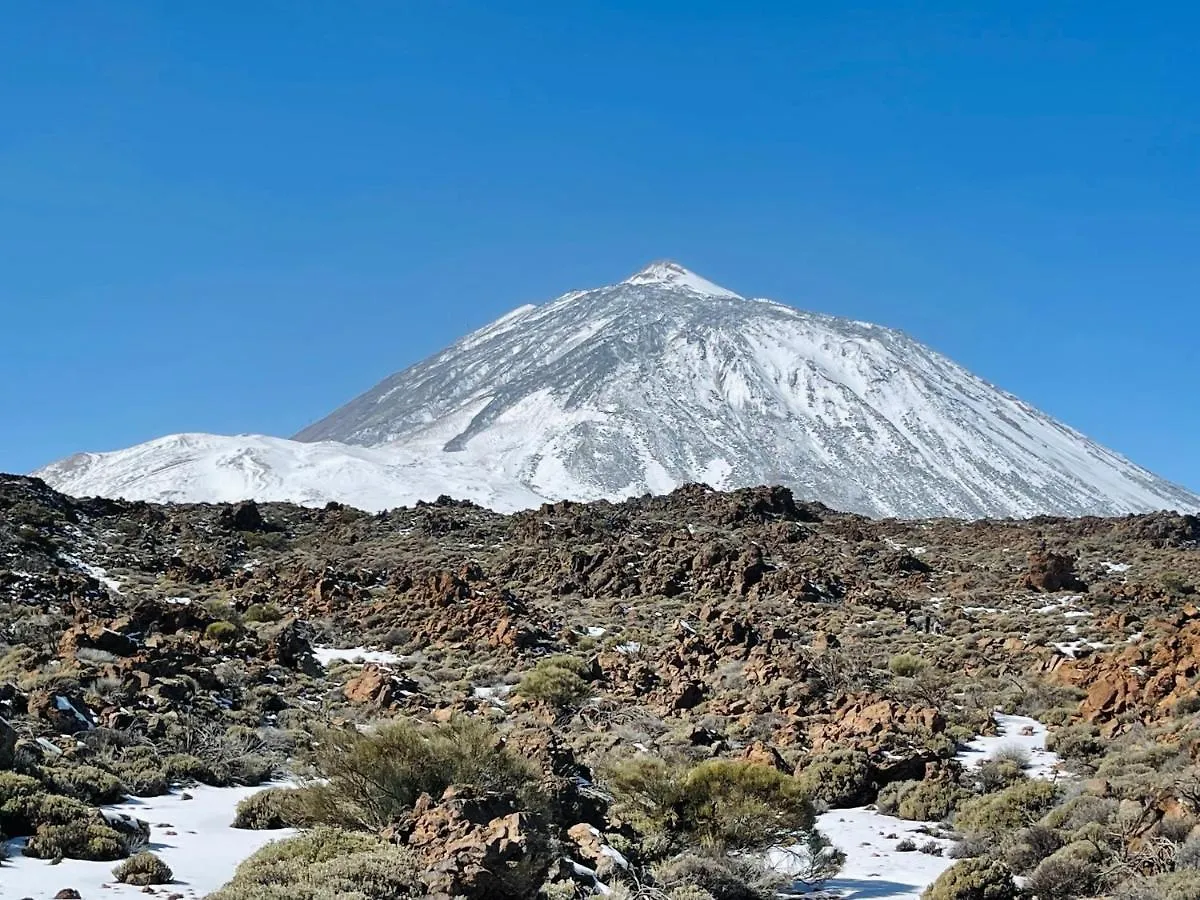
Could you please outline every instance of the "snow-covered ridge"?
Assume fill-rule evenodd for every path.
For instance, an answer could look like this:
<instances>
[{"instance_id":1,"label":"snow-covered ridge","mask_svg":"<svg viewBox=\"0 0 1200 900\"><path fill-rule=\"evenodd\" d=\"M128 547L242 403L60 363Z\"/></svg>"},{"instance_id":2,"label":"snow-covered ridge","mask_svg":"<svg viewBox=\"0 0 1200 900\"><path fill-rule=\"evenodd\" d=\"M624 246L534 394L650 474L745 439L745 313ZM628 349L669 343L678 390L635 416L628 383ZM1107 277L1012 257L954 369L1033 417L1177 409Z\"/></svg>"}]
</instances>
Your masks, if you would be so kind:
<instances>
[{"instance_id":1,"label":"snow-covered ridge","mask_svg":"<svg viewBox=\"0 0 1200 900\"><path fill-rule=\"evenodd\" d=\"M887 328L803 311L773 301L745 299L673 263L659 262L612 286L573 292L541 306L523 306L426 360L397 373L288 441L260 436L176 435L115 453L78 455L37 472L64 492L156 500L288 499L303 503L344 502L372 510L447 494L506 511L564 498L587 500L664 492L692 480L725 489L764 483L786 483L800 497L875 516L998 516L1120 514L1161 509L1200 510L1200 497L1161 479L972 374L906 335Z\"/></svg>"}]
</instances>

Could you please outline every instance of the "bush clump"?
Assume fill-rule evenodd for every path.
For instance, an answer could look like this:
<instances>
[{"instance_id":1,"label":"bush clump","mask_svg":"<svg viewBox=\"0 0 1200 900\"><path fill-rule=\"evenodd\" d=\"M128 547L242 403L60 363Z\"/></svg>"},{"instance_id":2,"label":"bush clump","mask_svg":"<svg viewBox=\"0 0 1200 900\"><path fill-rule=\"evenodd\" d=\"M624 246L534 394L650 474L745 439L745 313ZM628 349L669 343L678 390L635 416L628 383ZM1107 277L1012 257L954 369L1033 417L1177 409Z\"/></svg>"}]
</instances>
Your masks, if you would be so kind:
<instances>
[{"instance_id":1,"label":"bush clump","mask_svg":"<svg viewBox=\"0 0 1200 900\"><path fill-rule=\"evenodd\" d=\"M58 824L41 824L25 846L24 854L41 859L73 859L99 861L113 861L124 858L130 850L127 840L120 832L94 819L78 819Z\"/></svg>"},{"instance_id":2,"label":"bush clump","mask_svg":"<svg viewBox=\"0 0 1200 900\"><path fill-rule=\"evenodd\" d=\"M665 891L668 897L705 897L714 900L767 900L776 896L778 890L786 880L783 876L746 857L734 857L693 853L685 853L653 867L655 885Z\"/></svg>"},{"instance_id":3,"label":"bush clump","mask_svg":"<svg viewBox=\"0 0 1200 900\"><path fill-rule=\"evenodd\" d=\"M773 846L790 844L814 827L814 811L805 786L797 779L770 767L742 760L709 760L691 767L641 755L612 766L603 778L618 815L642 835L644 850L661 858L697 845L715 852L761 850Z\"/></svg>"},{"instance_id":4,"label":"bush clump","mask_svg":"<svg viewBox=\"0 0 1200 900\"><path fill-rule=\"evenodd\" d=\"M93 806L115 803L124 797L124 788L120 779L101 769L87 765L77 765L69 767L57 767L44 769L40 773L43 782L50 791L72 797Z\"/></svg>"},{"instance_id":5,"label":"bush clump","mask_svg":"<svg viewBox=\"0 0 1200 900\"><path fill-rule=\"evenodd\" d=\"M1080 841L1061 848L1040 862L1030 875L1026 886L1040 900L1072 900L1077 897L1091 896L1099 885L1101 853L1094 842Z\"/></svg>"},{"instance_id":6,"label":"bush clump","mask_svg":"<svg viewBox=\"0 0 1200 900\"><path fill-rule=\"evenodd\" d=\"M587 664L581 659L567 655L557 655L539 661L535 666L521 678L516 690L519 695L533 701L544 702L558 709L568 709L578 705L590 695L591 689L584 677L587 671Z\"/></svg>"},{"instance_id":7,"label":"bush clump","mask_svg":"<svg viewBox=\"0 0 1200 900\"><path fill-rule=\"evenodd\" d=\"M528 797L535 772L527 761L507 748L490 725L478 719L459 718L439 727L402 720L390 723L367 735L356 730L328 730L321 735L316 762L326 781L300 789L295 795L301 815L308 821L353 829L378 830L399 819L424 792L437 798L450 786L471 787L483 792Z\"/></svg>"},{"instance_id":8,"label":"bush clump","mask_svg":"<svg viewBox=\"0 0 1200 900\"><path fill-rule=\"evenodd\" d=\"M206 640L218 643L227 643L231 642L236 638L238 630L235 624L226 620L222 620L213 622L206 627L204 635Z\"/></svg>"},{"instance_id":9,"label":"bush clump","mask_svg":"<svg viewBox=\"0 0 1200 900\"><path fill-rule=\"evenodd\" d=\"M962 860L944 872L922 895L923 900L1016 900L1018 893L1011 873L1003 863L985 858Z\"/></svg>"},{"instance_id":10,"label":"bush clump","mask_svg":"<svg viewBox=\"0 0 1200 900\"><path fill-rule=\"evenodd\" d=\"M167 884L173 880L173 872L163 860L153 853L144 851L126 859L113 869L113 876L118 882L140 886Z\"/></svg>"},{"instance_id":11,"label":"bush clump","mask_svg":"<svg viewBox=\"0 0 1200 900\"><path fill-rule=\"evenodd\" d=\"M890 658L888 664L889 672L898 677L912 678L924 671L927 666L926 661L920 657L913 654L903 653L897 653Z\"/></svg>"},{"instance_id":12,"label":"bush clump","mask_svg":"<svg viewBox=\"0 0 1200 900\"><path fill-rule=\"evenodd\" d=\"M1194 900L1200 896L1200 870L1182 870L1149 877L1136 879L1121 886L1115 893L1116 900Z\"/></svg>"},{"instance_id":13,"label":"bush clump","mask_svg":"<svg viewBox=\"0 0 1200 900\"><path fill-rule=\"evenodd\" d=\"M287 788L269 788L244 798L238 803L232 827L249 830L274 830L292 827L303 827L305 823L300 801L301 791Z\"/></svg>"},{"instance_id":14,"label":"bush clump","mask_svg":"<svg viewBox=\"0 0 1200 900\"><path fill-rule=\"evenodd\" d=\"M957 829L964 832L1002 837L1034 823L1048 812L1057 802L1061 794L1060 789L1052 783L1039 780L1027 780L1015 784L996 793L979 797L962 805L955 816L954 823Z\"/></svg>"},{"instance_id":15,"label":"bush clump","mask_svg":"<svg viewBox=\"0 0 1200 900\"><path fill-rule=\"evenodd\" d=\"M310 831L290 839L269 844L240 864L232 880L218 891L209 895L209 900L332 900L344 897L377 897L402 898L425 896L425 889L419 876L419 867L409 850L387 842L375 835L319 825Z\"/></svg>"},{"instance_id":16,"label":"bush clump","mask_svg":"<svg viewBox=\"0 0 1200 900\"><path fill-rule=\"evenodd\" d=\"M848 807L870 802L875 794L869 757L861 751L847 750L836 750L827 754L816 756L796 775L814 800L823 803L829 807Z\"/></svg>"},{"instance_id":17,"label":"bush clump","mask_svg":"<svg viewBox=\"0 0 1200 900\"><path fill-rule=\"evenodd\" d=\"M958 806L971 796L967 790L953 781L941 779L931 780L896 782L887 785L880 791L877 802L879 812L912 821L939 821L949 818Z\"/></svg>"}]
</instances>

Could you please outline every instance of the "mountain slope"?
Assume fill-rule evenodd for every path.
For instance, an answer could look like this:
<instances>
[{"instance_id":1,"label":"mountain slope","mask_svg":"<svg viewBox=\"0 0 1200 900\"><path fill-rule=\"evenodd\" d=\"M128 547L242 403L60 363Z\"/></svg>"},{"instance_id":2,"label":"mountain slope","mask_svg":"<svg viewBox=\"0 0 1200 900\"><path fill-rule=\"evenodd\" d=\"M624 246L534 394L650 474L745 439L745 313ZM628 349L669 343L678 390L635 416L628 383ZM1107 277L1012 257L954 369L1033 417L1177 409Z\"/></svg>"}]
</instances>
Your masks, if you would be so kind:
<instances>
[{"instance_id":1,"label":"mountain slope","mask_svg":"<svg viewBox=\"0 0 1200 900\"><path fill-rule=\"evenodd\" d=\"M1114 514L1163 508L1200 509L1200 498L1139 468L897 331L741 297L672 263L656 263L620 284L566 295L544 306L524 306L370 390L289 440L255 437L177 436L114 454L87 454L38 472L63 491L153 499L231 499L237 494L314 503L333 498L372 509L448 492L505 510L557 498L588 499L665 491L690 480L724 488L763 483L786 483L800 496L870 515L979 517L1038 514Z\"/></svg>"},{"instance_id":2,"label":"mountain slope","mask_svg":"<svg viewBox=\"0 0 1200 900\"><path fill-rule=\"evenodd\" d=\"M399 373L297 435L297 439L399 447L430 455L460 452L504 461L504 469L542 495L586 498L665 490L686 480L701 480L720 487L781 482L833 506L876 515L999 515L1115 513L1163 507L1198 508L1199 498L1150 474L973 375L901 333L873 325L804 312L769 301L744 299L672 264L659 263L615 286L570 294L543 307L525 307L461 340L437 356Z\"/></svg>"},{"instance_id":3,"label":"mountain slope","mask_svg":"<svg viewBox=\"0 0 1200 900\"><path fill-rule=\"evenodd\" d=\"M393 450L383 451L328 442L306 443L259 435L175 434L113 453L81 453L54 463L34 473L59 490L75 496L104 496L158 502L233 502L249 498L265 501L289 501L316 507L335 501L371 511L412 505L419 500L432 500L443 494L472 499L495 510L510 511L539 505L543 499L520 484L484 467L462 466L459 458L421 459Z\"/></svg>"}]
</instances>

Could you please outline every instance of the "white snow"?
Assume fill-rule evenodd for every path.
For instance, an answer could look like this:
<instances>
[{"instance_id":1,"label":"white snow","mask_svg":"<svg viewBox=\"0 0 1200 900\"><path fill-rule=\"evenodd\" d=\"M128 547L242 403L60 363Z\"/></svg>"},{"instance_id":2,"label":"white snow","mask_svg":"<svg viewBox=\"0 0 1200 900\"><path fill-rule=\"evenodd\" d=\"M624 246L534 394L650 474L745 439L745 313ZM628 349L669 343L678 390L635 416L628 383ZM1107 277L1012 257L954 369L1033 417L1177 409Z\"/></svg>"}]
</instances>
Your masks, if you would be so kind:
<instances>
[{"instance_id":1,"label":"white snow","mask_svg":"<svg viewBox=\"0 0 1200 900\"><path fill-rule=\"evenodd\" d=\"M339 648L317 647L312 649L315 657L324 667L333 662L347 662L359 664L377 664L392 665L400 663L404 658L390 651L370 650L361 647L353 648Z\"/></svg>"},{"instance_id":2,"label":"white snow","mask_svg":"<svg viewBox=\"0 0 1200 900\"><path fill-rule=\"evenodd\" d=\"M702 295L735 299L741 299L740 295L719 286L676 263L669 261L659 261L653 263L626 279L624 283L635 285L644 285L648 284L680 288Z\"/></svg>"},{"instance_id":3,"label":"white snow","mask_svg":"<svg viewBox=\"0 0 1200 900\"><path fill-rule=\"evenodd\" d=\"M1132 566L1127 563L1114 563L1110 561L1106 561L1101 564L1111 573L1118 574L1128 572Z\"/></svg>"},{"instance_id":4,"label":"white snow","mask_svg":"<svg viewBox=\"0 0 1200 900\"><path fill-rule=\"evenodd\" d=\"M112 453L83 453L52 464L36 473L64 493L167 502L286 500L317 507L331 500L374 511L450 495L502 511L533 508L548 500L618 499L698 481L723 489L766 483L786 483L801 497L872 516L1023 516L1037 514L1119 514L1160 509L1200 510L1200 497L1151 474L896 331L741 297L673 263L656 263L617 285L572 294L538 307L525 306L393 377L299 434L301 441L255 435L178 434Z\"/></svg>"},{"instance_id":5,"label":"white snow","mask_svg":"<svg viewBox=\"0 0 1200 900\"><path fill-rule=\"evenodd\" d=\"M102 584L113 593L118 595L122 593L120 582L110 577L105 569L85 562L73 556L66 554L61 554L61 559L84 572Z\"/></svg>"},{"instance_id":6,"label":"white snow","mask_svg":"<svg viewBox=\"0 0 1200 900\"><path fill-rule=\"evenodd\" d=\"M1030 760L1024 771L1029 777L1056 780L1060 775L1061 758L1055 753L1046 749L1047 727L1033 718L999 713L993 713L999 734L992 736L979 736L967 744L956 756L965 768L974 768L995 757L1005 748L1018 747L1026 751Z\"/></svg>"},{"instance_id":7,"label":"white snow","mask_svg":"<svg viewBox=\"0 0 1200 900\"><path fill-rule=\"evenodd\" d=\"M952 841L932 838L921 830L933 827L930 823L913 822L882 815L872 809L861 807L828 811L817 818L817 826L846 856L846 862L836 877L825 883L823 890L851 900L874 898L881 900L919 900L922 891L955 861L945 855ZM894 848L904 837L911 840L919 847L931 840L944 850L942 857L915 851L900 852ZM788 851L775 850L768 854L768 862L782 872L792 874L795 870L789 867Z\"/></svg>"},{"instance_id":8,"label":"white snow","mask_svg":"<svg viewBox=\"0 0 1200 900\"><path fill-rule=\"evenodd\" d=\"M105 809L129 814L151 823L150 848L172 868L176 882L155 891L162 894L177 893L190 900L204 896L228 881L239 863L269 842L294 834L291 830L273 831L238 830L231 827L238 801L265 788L219 788L200 786L186 790L194 799L184 800L179 792L161 797L131 800ZM84 898L145 896L142 888L114 882L111 872L116 863L66 860L58 865L24 856L19 853L20 842L12 842L10 860L0 868L0 899L11 900L28 897L37 900L46 900L65 888L76 888Z\"/></svg>"}]
</instances>

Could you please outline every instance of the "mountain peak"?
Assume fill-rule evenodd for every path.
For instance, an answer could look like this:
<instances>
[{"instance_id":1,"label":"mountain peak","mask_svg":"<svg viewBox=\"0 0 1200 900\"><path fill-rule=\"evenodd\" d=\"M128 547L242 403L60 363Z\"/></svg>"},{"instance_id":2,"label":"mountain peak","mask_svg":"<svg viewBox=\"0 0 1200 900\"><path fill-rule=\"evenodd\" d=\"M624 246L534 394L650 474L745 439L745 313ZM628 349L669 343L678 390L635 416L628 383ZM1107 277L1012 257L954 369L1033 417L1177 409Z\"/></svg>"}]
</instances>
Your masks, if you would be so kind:
<instances>
[{"instance_id":1,"label":"mountain peak","mask_svg":"<svg viewBox=\"0 0 1200 900\"><path fill-rule=\"evenodd\" d=\"M652 263L625 280L622 284L643 285L656 285L674 288L680 288L706 296L741 299L739 295L711 282L673 261L667 260L659 260Z\"/></svg>"}]
</instances>

